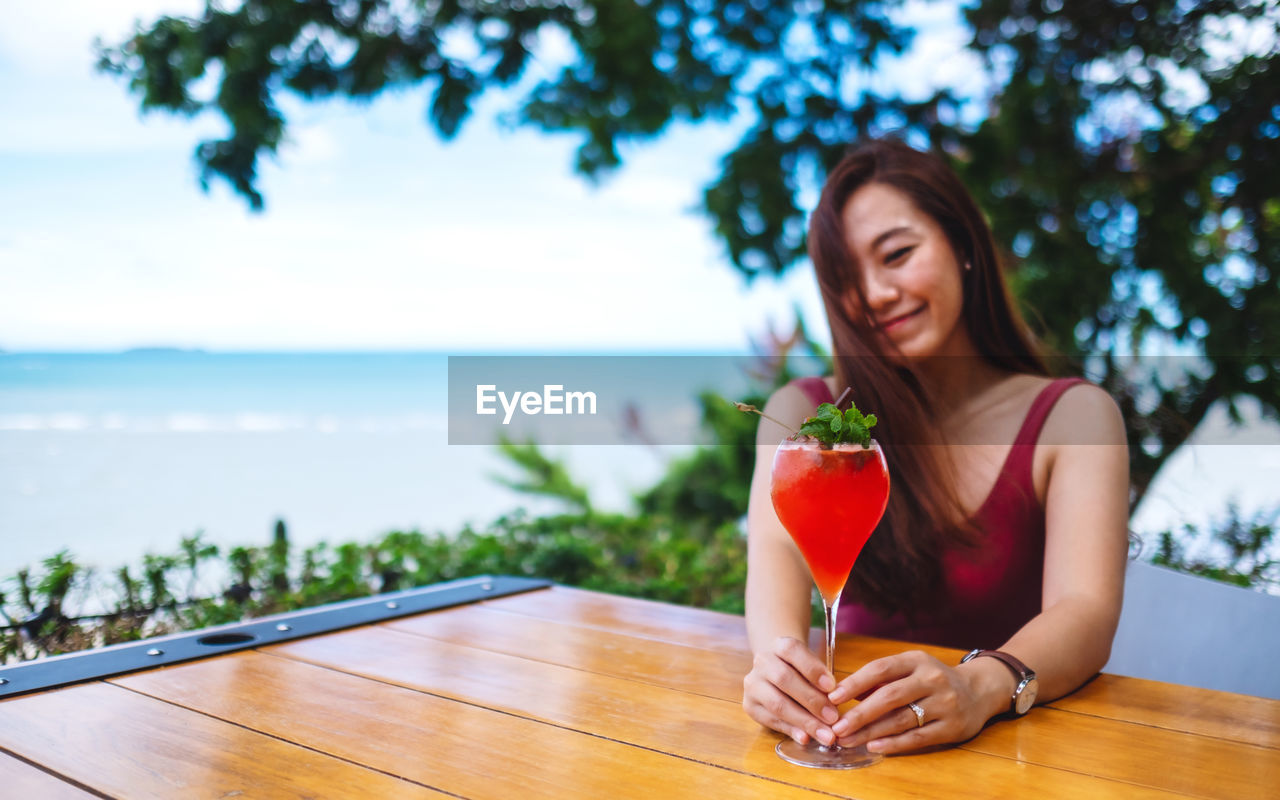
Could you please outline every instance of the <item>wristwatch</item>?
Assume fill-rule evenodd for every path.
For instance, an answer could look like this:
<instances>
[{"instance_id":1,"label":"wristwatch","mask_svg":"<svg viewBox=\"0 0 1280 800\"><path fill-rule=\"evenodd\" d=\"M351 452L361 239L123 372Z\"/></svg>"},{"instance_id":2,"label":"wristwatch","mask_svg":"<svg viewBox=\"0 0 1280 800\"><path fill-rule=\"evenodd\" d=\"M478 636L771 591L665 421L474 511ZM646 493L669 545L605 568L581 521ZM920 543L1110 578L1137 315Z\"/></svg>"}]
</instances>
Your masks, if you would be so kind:
<instances>
[{"instance_id":1,"label":"wristwatch","mask_svg":"<svg viewBox=\"0 0 1280 800\"><path fill-rule=\"evenodd\" d=\"M1035 703L1038 692L1038 681L1035 673L1017 658L1005 652L993 650L974 649L965 655L960 663L965 663L976 657L989 656L1000 660L1012 671L1018 683L1011 697L1010 712L1018 716L1025 715Z\"/></svg>"}]
</instances>

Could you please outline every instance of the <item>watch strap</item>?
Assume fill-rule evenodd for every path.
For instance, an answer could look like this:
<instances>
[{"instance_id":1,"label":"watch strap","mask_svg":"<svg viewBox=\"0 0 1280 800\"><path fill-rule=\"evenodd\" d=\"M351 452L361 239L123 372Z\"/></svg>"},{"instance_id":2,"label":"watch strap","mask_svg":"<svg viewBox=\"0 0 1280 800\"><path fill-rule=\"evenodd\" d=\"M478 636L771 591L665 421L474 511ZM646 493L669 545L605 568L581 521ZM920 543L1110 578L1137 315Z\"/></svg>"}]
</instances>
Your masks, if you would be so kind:
<instances>
[{"instance_id":1,"label":"watch strap","mask_svg":"<svg viewBox=\"0 0 1280 800\"><path fill-rule=\"evenodd\" d=\"M986 656L996 658L1006 664L1011 670L1019 681L1023 681L1036 677L1035 673L1017 658L1003 651L976 649L965 655L960 663L965 663L975 657Z\"/></svg>"},{"instance_id":2,"label":"watch strap","mask_svg":"<svg viewBox=\"0 0 1280 800\"><path fill-rule=\"evenodd\" d=\"M1035 673L1017 658L1003 651L993 650L973 649L960 660L962 664L981 656L993 657L1006 665L1014 675L1017 684L1010 701L1010 713L1020 716L1030 708L1019 709L1019 702L1024 692L1030 688L1038 685ZM1029 703L1034 703L1035 691L1033 687L1031 691Z\"/></svg>"}]
</instances>

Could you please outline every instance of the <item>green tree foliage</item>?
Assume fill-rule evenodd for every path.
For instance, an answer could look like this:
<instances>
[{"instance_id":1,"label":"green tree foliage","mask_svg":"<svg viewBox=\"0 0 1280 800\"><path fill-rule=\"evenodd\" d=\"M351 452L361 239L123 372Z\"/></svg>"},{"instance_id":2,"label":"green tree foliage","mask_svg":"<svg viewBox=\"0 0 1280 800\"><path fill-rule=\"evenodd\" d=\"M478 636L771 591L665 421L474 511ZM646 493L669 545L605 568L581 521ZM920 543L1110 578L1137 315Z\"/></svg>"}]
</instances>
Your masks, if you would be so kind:
<instances>
[{"instance_id":1,"label":"green tree foliage","mask_svg":"<svg viewBox=\"0 0 1280 800\"><path fill-rule=\"evenodd\" d=\"M247 0L231 11L211 2L199 18L161 17L118 45L98 47L100 68L127 77L143 108L181 114L220 113L229 125L226 138L201 142L195 151L204 184L222 178L259 209L258 159L277 150L287 128L279 97L367 99L389 88L427 86L429 119L441 137L453 137L482 93L507 87L515 93L510 118L520 124L581 136L575 168L590 177L620 165L619 144L656 137L672 122L745 117L751 123L704 194L704 208L733 265L746 278L786 272L805 254L802 197L857 138L897 130L946 154L978 195L1000 239L1014 251L1016 289L1048 342L1107 387L1123 406L1131 438L1135 505L1162 464L1217 402L1256 397L1266 415L1280 416L1280 361L1271 331L1280 323L1280 197L1280 77L1276 57L1280 9L1265 0L982 0L964 7L970 45L992 80L982 113L971 115L974 100L942 92L909 101L896 89L884 59L909 47L913 32L895 21L904 2L704 0L489 1ZM573 57L552 78L523 80L540 35L556 30L572 45ZM1186 360L1127 362L1121 356L1135 352L1187 354ZM887 90L871 90L872 73Z\"/></svg>"},{"instance_id":2,"label":"green tree foliage","mask_svg":"<svg viewBox=\"0 0 1280 800\"><path fill-rule=\"evenodd\" d=\"M1276 533L1277 521L1280 517L1280 506L1259 510L1250 516L1243 515L1236 504L1230 503L1223 517L1210 525L1207 536L1194 526L1186 523L1178 536L1168 529L1159 533L1152 563L1245 587L1275 585L1280 582L1280 562L1267 555Z\"/></svg>"},{"instance_id":3,"label":"green tree foliage","mask_svg":"<svg viewBox=\"0 0 1280 800\"><path fill-rule=\"evenodd\" d=\"M575 510L590 511L590 499L586 488L574 482L568 471L562 463L546 458L534 443L519 444L502 437L498 444L498 451L525 474L519 480L497 475L490 476L492 480L513 490L555 498L562 501Z\"/></svg>"}]
</instances>

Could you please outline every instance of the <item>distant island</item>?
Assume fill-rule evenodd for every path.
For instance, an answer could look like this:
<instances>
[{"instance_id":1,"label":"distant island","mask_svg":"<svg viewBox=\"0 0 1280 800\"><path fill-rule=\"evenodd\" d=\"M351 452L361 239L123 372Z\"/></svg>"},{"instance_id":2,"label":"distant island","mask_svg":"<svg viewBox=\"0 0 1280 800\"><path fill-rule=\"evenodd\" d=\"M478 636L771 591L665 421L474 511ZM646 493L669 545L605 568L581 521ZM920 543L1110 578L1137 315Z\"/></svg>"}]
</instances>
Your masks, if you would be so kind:
<instances>
[{"instance_id":1,"label":"distant island","mask_svg":"<svg viewBox=\"0 0 1280 800\"><path fill-rule=\"evenodd\" d=\"M202 348L188 348L164 346L152 346L148 347L139 347L131 348L121 351L124 355L164 355L187 354L208 354L208 351Z\"/></svg>"}]
</instances>

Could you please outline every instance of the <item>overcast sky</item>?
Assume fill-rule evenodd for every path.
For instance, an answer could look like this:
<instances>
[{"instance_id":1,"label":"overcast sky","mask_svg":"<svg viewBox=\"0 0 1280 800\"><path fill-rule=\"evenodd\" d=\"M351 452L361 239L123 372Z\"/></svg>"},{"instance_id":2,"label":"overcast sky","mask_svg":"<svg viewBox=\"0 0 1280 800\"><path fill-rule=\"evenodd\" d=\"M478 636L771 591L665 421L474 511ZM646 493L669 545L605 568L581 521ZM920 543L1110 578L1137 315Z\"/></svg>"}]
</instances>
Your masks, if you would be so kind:
<instances>
[{"instance_id":1,"label":"overcast sky","mask_svg":"<svg viewBox=\"0 0 1280 800\"><path fill-rule=\"evenodd\" d=\"M0 349L106 350L161 345L232 349L436 349L571 347L646 349L738 349L770 324L787 328L797 302L816 324L823 316L810 270L796 268L785 281L760 280L749 290L732 270L707 221L694 210L722 155L735 143L746 118L719 125L676 126L655 142L627 148L625 167L595 187L571 173L574 137L500 131L494 119L506 98L486 100L453 143L441 143L424 123L427 92L422 86L361 106L339 102L306 105L286 98L290 140L278 162L263 165L261 183L269 208L257 215L220 183L206 196L198 188L191 154L199 138L220 133L222 122L212 115L189 121L158 114L142 117L120 80L93 72L91 40L121 41L138 18L198 12L202 4L186 0L74 0L50 6L10 3L0 28L0 277ZM973 80L974 67L948 4L916 4L911 13L925 24L918 54L932 69L907 64L904 75L930 74L950 86Z\"/></svg>"}]
</instances>

